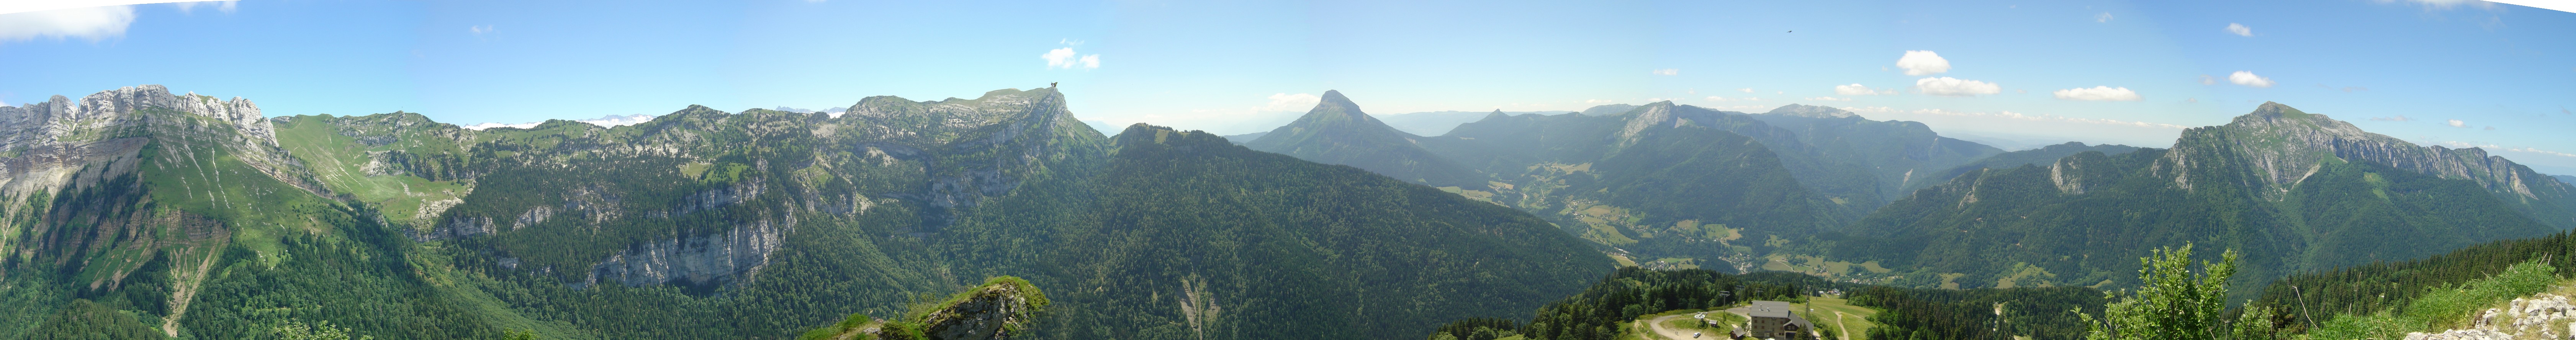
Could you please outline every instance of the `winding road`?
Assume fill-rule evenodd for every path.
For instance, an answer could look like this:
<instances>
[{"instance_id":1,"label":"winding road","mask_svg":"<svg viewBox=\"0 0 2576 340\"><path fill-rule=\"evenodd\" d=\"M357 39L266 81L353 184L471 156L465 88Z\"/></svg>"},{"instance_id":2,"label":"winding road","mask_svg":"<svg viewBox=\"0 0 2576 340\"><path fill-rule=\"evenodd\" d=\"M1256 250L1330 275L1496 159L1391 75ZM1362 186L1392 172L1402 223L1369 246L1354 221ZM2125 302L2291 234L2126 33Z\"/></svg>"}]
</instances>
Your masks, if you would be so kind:
<instances>
[{"instance_id":1,"label":"winding road","mask_svg":"<svg viewBox=\"0 0 2576 340\"><path fill-rule=\"evenodd\" d=\"M1726 334L1704 334L1697 338L1692 338L1692 333L1702 331L1691 329L1678 329L1665 327L1665 323L1675 318L1685 318L1691 316L1688 314L1680 314L1655 318L1648 321L1650 329L1656 334L1666 339L1675 340L1718 339L1724 338Z\"/></svg>"}]
</instances>

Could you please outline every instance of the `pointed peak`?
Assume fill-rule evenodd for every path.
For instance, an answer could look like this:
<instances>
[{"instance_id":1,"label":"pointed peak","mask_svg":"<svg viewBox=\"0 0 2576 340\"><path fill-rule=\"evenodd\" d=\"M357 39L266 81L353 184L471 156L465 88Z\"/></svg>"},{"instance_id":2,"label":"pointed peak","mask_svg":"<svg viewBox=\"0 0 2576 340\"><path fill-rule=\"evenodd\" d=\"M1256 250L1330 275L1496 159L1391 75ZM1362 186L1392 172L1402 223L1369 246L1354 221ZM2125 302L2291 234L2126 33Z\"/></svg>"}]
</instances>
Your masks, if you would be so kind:
<instances>
[{"instance_id":1,"label":"pointed peak","mask_svg":"<svg viewBox=\"0 0 2576 340\"><path fill-rule=\"evenodd\" d=\"M1327 90L1320 98L1320 102L1331 103L1351 103L1351 100L1336 90Z\"/></svg>"},{"instance_id":2,"label":"pointed peak","mask_svg":"<svg viewBox=\"0 0 2576 340\"><path fill-rule=\"evenodd\" d=\"M2229 125L2240 125L2263 121L2301 121L2336 128L2350 127L2349 123L2338 121L2324 115L2307 113L2284 104L2266 101L2251 112L2234 118Z\"/></svg>"},{"instance_id":3,"label":"pointed peak","mask_svg":"<svg viewBox=\"0 0 2576 340\"><path fill-rule=\"evenodd\" d=\"M2268 101L2260 105L2249 115L2271 117L2303 117L2307 114L2302 111L2280 103Z\"/></svg>"},{"instance_id":4,"label":"pointed peak","mask_svg":"<svg viewBox=\"0 0 2576 340\"><path fill-rule=\"evenodd\" d=\"M1332 116L1340 118L1365 118L1366 114L1362 111L1358 105L1345 96L1335 90L1328 90L1321 97L1316 106L1307 114L1307 118L1316 118L1320 115Z\"/></svg>"},{"instance_id":5,"label":"pointed peak","mask_svg":"<svg viewBox=\"0 0 2576 340\"><path fill-rule=\"evenodd\" d=\"M1483 119L1489 119L1498 118L1509 117L1510 115L1502 111L1503 110L1496 109L1484 117Z\"/></svg>"}]
</instances>

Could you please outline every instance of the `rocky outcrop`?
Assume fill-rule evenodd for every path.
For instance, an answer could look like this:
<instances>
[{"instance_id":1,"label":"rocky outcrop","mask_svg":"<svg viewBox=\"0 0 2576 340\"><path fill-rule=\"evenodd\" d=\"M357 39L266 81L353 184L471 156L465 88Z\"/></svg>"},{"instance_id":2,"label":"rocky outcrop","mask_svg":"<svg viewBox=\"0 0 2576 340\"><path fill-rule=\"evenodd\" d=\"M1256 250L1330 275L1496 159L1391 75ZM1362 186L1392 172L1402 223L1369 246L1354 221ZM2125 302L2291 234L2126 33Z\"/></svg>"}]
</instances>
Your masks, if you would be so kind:
<instances>
[{"instance_id":1,"label":"rocky outcrop","mask_svg":"<svg viewBox=\"0 0 2576 340\"><path fill-rule=\"evenodd\" d=\"M923 334L927 339L950 340L1009 339L1023 332L1048 302L1035 286L1011 277L1010 281L995 280L962 294L951 303L924 316L921 321Z\"/></svg>"},{"instance_id":2,"label":"rocky outcrop","mask_svg":"<svg viewBox=\"0 0 2576 340\"><path fill-rule=\"evenodd\" d=\"M2487 310L2472 320L2473 326L2468 329L2457 329L2434 333L2416 332L2407 334L2405 340L2505 340L2528 339L2567 339L2576 335L2576 305L2571 305L2568 297L2545 293L2529 298L2518 298L2511 301L2507 308Z\"/></svg>"},{"instance_id":3,"label":"rocky outcrop","mask_svg":"<svg viewBox=\"0 0 2576 340\"><path fill-rule=\"evenodd\" d=\"M640 286L671 283L709 284L731 282L747 276L768 263L773 252L781 247L783 238L794 222L791 217L786 223L774 223L764 220L750 225L737 227L723 233L685 236L679 238L634 245L624 252L609 257L592 266L586 284L612 282L630 286Z\"/></svg>"}]
</instances>

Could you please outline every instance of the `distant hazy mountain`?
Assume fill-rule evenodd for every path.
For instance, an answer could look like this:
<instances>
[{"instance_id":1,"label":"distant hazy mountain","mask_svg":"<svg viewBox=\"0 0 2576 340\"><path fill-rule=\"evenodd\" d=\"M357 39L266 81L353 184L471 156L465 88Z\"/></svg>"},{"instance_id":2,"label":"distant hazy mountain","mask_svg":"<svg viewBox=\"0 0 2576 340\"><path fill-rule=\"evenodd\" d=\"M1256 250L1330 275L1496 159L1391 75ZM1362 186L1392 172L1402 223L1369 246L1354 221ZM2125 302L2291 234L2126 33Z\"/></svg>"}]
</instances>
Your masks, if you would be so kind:
<instances>
[{"instance_id":1,"label":"distant hazy mountain","mask_svg":"<svg viewBox=\"0 0 2576 340\"><path fill-rule=\"evenodd\" d=\"M1434 152L1491 175L1494 183L1460 188L1461 194L1515 207L1548 217L1576 235L1625 250L1640 262L1669 257L1695 259L1701 265L1742 270L1758 264L1754 257L1779 245L1764 240L1797 239L1839 223L1836 204L1800 185L1793 171L1772 150L1753 138L1719 127L1732 124L1762 124L1739 115L1661 101L1614 115L1488 115L1485 119L1463 125L1450 134L1425 140Z\"/></svg>"},{"instance_id":2,"label":"distant hazy mountain","mask_svg":"<svg viewBox=\"0 0 2576 340\"><path fill-rule=\"evenodd\" d=\"M1417 144L1423 137L1397 130L1362 112L1359 106L1337 91L1327 91L1314 109L1290 124L1277 128L1244 145L1255 150L1284 154L1321 163L1348 165L1407 181L1438 186L1455 186L1476 187L1485 183L1482 176L1448 159L1432 154Z\"/></svg>"},{"instance_id":3,"label":"distant hazy mountain","mask_svg":"<svg viewBox=\"0 0 2576 340\"><path fill-rule=\"evenodd\" d=\"M2004 152L1982 144L1944 137L1920 122L1890 120L1878 122L1838 108L1790 104L1762 114L1740 115L1767 123L1768 127L1749 124L1727 125L1733 130L1760 140L1784 157L1793 170L1800 174L1802 182L1821 193L1831 195L1857 215L1905 196L1911 189L1943 181L1928 175Z\"/></svg>"},{"instance_id":4,"label":"distant hazy mountain","mask_svg":"<svg viewBox=\"0 0 2576 340\"><path fill-rule=\"evenodd\" d=\"M2576 176L2562 175L2554 175L2550 176L2561 181L2565 183L2576 184Z\"/></svg>"},{"instance_id":5,"label":"distant hazy mountain","mask_svg":"<svg viewBox=\"0 0 2576 340\"><path fill-rule=\"evenodd\" d=\"M2268 103L2226 125L2187 129L2171 149L2142 149L2117 155L2088 150L2047 163L2005 168L1976 168L1941 185L1923 189L1870 215L1848 230L1859 238L1834 240L1833 256L1849 261L1878 260L1905 271L1900 283L1974 288L1996 286L2130 284L2138 270L2136 256L2154 247L2193 242L2203 247L2241 250L2248 256L2239 284L2252 285L2289 273L2384 261L2415 259L2490 240L2536 236L2576 225L2576 188L2480 150L2419 146L2275 103Z\"/></svg>"},{"instance_id":6,"label":"distant hazy mountain","mask_svg":"<svg viewBox=\"0 0 2576 340\"><path fill-rule=\"evenodd\" d=\"M2046 165L2066 157L2085 152L2098 152L2114 156L2142 149L2137 147L2113 144L2089 145L2079 142L2068 142L2063 144L2051 145L2039 148L2001 153L1947 170L1931 173L1925 176L1923 180L1910 182L1905 192L1947 182L1960 175L1982 169L2008 169L2026 165Z\"/></svg>"},{"instance_id":7,"label":"distant hazy mountain","mask_svg":"<svg viewBox=\"0 0 2576 340\"><path fill-rule=\"evenodd\" d=\"M576 120L567 120L574 122L584 123L606 127L612 127L638 124L652 120L656 115L638 114L632 115L610 115L592 119ZM532 122L509 124L491 122L462 126L462 128L470 130L481 130L504 127L525 129L532 128L553 120L539 122Z\"/></svg>"},{"instance_id":8,"label":"distant hazy mountain","mask_svg":"<svg viewBox=\"0 0 2576 340\"><path fill-rule=\"evenodd\" d=\"M1237 135L1225 136L1222 137L1233 143L1240 145L1258 139L1262 136L1267 135L1268 131Z\"/></svg>"},{"instance_id":9,"label":"distant hazy mountain","mask_svg":"<svg viewBox=\"0 0 2576 340\"><path fill-rule=\"evenodd\" d=\"M1386 115L1376 115L1382 122L1399 130L1421 136L1436 136L1445 134L1458 125L1478 120L1491 112L1451 111L1433 111ZM1548 115L1572 113L1575 111L1539 111L1509 112L1494 110L1507 115L1537 114Z\"/></svg>"},{"instance_id":10,"label":"distant hazy mountain","mask_svg":"<svg viewBox=\"0 0 2576 340\"><path fill-rule=\"evenodd\" d=\"M1591 116L1604 116L1622 114L1630 111L1638 107L1637 105L1625 104L1610 104L1596 106L1580 111L1581 114Z\"/></svg>"},{"instance_id":11,"label":"distant hazy mountain","mask_svg":"<svg viewBox=\"0 0 2576 340\"><path fill-rule=\"evenodd\" d=\"M846 112L847 108L845 107L834 107L818 110L812 110L782 106L778 106L773 110L798 113L841 113Z\"/></svg>"},{"instance_id":12,"label":"distant hazy mountain","mask_svg":"<svg viewBox=\"0 0 2576 340\"><path fill-rule=\"evenodd\" d=\"M1105 135L1109 135L1113 136L1123 129L1105 121L1097 120L1083 120L1082 123Z\"/></svg>"}]
</instances>

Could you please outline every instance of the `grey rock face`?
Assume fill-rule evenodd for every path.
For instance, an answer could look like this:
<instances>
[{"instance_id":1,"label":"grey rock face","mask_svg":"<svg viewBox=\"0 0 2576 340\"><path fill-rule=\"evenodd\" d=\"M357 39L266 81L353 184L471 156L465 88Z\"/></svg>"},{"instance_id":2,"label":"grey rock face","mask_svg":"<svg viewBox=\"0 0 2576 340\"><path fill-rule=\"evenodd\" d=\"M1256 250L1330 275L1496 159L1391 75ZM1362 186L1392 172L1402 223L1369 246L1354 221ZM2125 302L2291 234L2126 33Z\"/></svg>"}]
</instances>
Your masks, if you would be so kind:
<instances>
[{"instance_id":1,"label":"grey rock face","mask_svg":"<svg viewBox=\"0 0 2576 340\"><path fill-rule=\"evenodd\" d=\"M740 226L724 233L705 235L691 235L633 246L626 251L609 257L592 266L586 283L614 282L630 286L652 285L684 281L698 283L730 282L767 264L773 252L781 246L783 237L794 223L792 216L786 223L775 223L765 220L746 226Z\"/></svg>"},{"instance_id":2,"label":"grey rock face","mask_svg":"<svg viewBox=\"0 0 2576 340\"><path fill-rule=\"evenodd\" d=\"M146 134L172 141L205 140L219 141L237 156L265 174L318 193L322 189L292 173L301 166L279 156L272 126L253 102L237 97L227 101L197 94L173 95L160 85L142 85L93 93L76 101L59 95L45 101L12 107L0 106L0 174L9 175L0 181L9 187L32 188L60 184L22 176L94 162L97 148L120 149L141 145L142 140L119 142L114 140ZM159 108L201 117L231 129L218 129L185 119L156 118L136 111ZM181 147L211 147L186 144Z\"/></svg>"}]
</instances>

